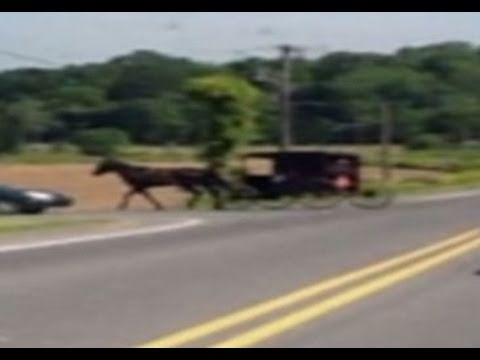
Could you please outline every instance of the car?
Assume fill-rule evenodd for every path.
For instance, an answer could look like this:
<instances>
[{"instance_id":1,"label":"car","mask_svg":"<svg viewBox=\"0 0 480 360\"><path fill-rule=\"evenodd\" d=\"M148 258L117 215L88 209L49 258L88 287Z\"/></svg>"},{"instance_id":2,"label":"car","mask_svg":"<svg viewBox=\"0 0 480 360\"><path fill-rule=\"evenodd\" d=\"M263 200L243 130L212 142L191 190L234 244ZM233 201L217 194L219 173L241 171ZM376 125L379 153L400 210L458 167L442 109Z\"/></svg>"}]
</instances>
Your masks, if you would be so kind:
<instances>
[{"instance_id":1,"label":"car","mask_svg":"<svg viewBox=\"0 0 480 360\"><path fill-rule=\"evenodd\" d=\"M10 212L25 214L39 214L50 208L57 207L68 207L74 205L74 200L71 196L58 192L47 190L21 188L8 185L0 185L0 208L4 211L6 210Z\"/></svg>"}]
</instances>

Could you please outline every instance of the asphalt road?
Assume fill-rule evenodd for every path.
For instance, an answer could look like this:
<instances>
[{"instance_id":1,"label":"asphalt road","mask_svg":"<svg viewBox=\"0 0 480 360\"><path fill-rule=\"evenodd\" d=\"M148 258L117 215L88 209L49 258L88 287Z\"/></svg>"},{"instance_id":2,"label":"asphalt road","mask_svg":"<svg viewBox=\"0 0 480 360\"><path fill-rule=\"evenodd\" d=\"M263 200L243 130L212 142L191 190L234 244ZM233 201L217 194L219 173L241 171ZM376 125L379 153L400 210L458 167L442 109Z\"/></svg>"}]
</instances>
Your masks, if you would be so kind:
<instances>
[{"instance_id":1,"label":"asphalt road","mask_svg":"<svg viewBox=\"0 0 480 360\"><path fill-rule=\"evenodd\" d=\"M142 347L177 346L196 347L247 346L272 347L480 347L480 322L477 314L480 303L480 255L479 233L471 232L459 238L453 238L479 226L480 196L431 202L397 205L386 211L357 210L346 207L326 212L301 211L204 213L134 214L165 223L194 219L194 226L182 227L151 233L57 245L0 252L0 347ZM395 259L392 264L380 264L379 269L367 267L389 259ZM437 244L437 249L426 248L420 257L411 252ZM341 278L347 272L353 279ZM406 253L404 261L396 257Z\"/></svg>"}]
</instances>

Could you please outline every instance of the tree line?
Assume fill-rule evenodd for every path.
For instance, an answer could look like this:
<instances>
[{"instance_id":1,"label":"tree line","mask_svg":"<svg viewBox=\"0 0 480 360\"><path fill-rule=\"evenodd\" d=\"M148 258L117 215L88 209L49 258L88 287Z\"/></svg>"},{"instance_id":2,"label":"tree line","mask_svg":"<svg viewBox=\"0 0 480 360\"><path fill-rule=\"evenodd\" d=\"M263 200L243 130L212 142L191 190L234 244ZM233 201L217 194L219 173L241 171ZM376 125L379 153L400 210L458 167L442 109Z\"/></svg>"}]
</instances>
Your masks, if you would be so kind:
<instances>
[{"instance_id":1,"label":"tree line","mask_svg":"<svg viewBox=\"0 0 480 360\"><path fill-rule=\"evenodd\" d=\"M0 72L0 152L15 152L28 142L55 143L83 143L96 138L98 143L108 142L110 138L121 138L122 142L155 145L203 145L205 156L214 157L228 148L235 148L246 142L261 144L277 143L279 138L279 123L278 88L259 76L259 69L268 74L280 70L280 62L253 57L219 65L172 57L150 51L138 51L101 63L70 66L52 70L31 68ZM448 42L419 47L403 48L392 54L337 52L315 59L296 59L293 64L292 116L293 137L296 144L377 143L382 104L391 104L395 122L395 142L415 147L467 142L480 137L480 48L465 42Z\"/></svg>"}]
</instances>

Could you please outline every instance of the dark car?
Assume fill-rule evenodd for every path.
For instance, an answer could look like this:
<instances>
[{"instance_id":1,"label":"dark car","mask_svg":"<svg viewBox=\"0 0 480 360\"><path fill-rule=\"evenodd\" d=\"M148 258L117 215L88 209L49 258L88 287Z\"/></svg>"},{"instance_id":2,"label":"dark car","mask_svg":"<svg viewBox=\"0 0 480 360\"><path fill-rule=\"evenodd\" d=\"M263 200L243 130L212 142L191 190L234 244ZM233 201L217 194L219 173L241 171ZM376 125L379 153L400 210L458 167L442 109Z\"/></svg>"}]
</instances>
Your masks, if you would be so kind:
<instances>
[{"instance_id":1,"label":"dark car","mask_svg":"<svg viewBox=\"0 0 480 360\"><path fill-rule=\"evenodd\" d=\"M74 201L72 197L61 193L47 190L28 189L15 187L6 185L0 185L0 207L4 210L12 211L16 213L29 214L39 214L52 207L67 207L73 205Z\"/></svg>"}]
</instances>

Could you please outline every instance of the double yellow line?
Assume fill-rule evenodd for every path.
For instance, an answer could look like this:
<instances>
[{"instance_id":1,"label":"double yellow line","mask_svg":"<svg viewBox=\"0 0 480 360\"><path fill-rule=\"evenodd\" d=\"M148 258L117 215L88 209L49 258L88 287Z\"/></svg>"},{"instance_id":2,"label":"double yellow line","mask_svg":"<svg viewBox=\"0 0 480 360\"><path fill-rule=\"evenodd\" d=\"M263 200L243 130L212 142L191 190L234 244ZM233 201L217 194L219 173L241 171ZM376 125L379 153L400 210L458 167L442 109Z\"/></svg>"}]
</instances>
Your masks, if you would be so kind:
<instances>
[{"instance_id":1,"label":"double yellow line","mask_svg":"<svg viewBox=\"0 0 480 360\"><path fill-rule=\"evenodd\" d=\"M210 321L162 337L139 346L143 348L160 348L181 346L207 337L246 323L263 316L307 300L347 285L353 286L318 302L241 333L211 346L218 348L232 348L252 346L313 320L317 319L335 310L362 299L449 261L480 247L480 232L477 228L432 245L332 278L309 286L293 292L214 319ZM366 280L358 285L354 283Z\"/></svg>"}]
</instances>

